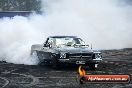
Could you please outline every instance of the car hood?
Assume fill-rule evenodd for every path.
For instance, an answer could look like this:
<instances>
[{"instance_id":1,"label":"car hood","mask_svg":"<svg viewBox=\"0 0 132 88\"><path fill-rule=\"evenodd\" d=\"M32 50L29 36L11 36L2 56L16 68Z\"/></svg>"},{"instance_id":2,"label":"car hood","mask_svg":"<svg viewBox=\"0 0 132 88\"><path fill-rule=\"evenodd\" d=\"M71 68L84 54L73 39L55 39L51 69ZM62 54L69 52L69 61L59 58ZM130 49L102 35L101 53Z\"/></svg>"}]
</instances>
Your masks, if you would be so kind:
<instances>
[{"instance_id":1,"label":"car hood","mask_svg":"<svg viewBox=\"0 0 132 88\"><path fill-rule=\"evenodd\" d=\"M92 53L94 51L92 50L87 47L88 48L84 47L76 47L78 48L72 47L65 47L63 48L56 48L56 50L60 52L73 53Z\"/></svg>"}]
</instances>

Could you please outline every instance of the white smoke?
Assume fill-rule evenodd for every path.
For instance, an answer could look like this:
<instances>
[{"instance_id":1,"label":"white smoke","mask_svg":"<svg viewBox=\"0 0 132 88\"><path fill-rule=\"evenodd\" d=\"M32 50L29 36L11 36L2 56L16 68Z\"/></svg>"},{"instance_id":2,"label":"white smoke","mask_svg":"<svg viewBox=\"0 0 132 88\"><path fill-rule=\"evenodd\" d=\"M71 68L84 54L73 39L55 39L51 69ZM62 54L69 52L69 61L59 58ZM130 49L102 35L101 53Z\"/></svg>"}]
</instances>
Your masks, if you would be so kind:
<instances>
[{"instance_id":1,"label":"white smoke","mask_svg":"<svg viewBox=\"0 0 132 88\"><path fill-rule=\"evenodd\" d=\"M38 33L34 26L30 24L28 19L24 17L17 16L13 18L4 18L0 20L0 51L1 49L0 54L0 60L2 60L13 63L22 64L35 64L38 62L33 60L35 60L35 58L30 58L30 48L32 43L35 43L35 39L39 36L37 35L39 32Z\"/></svg>"},{"instance_id":2,"label":"white smoke","mask_svg":"<svg viewBox=\"0 0 132 88\"><path fill-rule=\"evenodd\" d=\"M46 11L47 16L48 20L47 22L51 28L48 28L54 32L54 34L77 35L83 38L84 38L87 43L92 43L95 49L99 48L100 49L108 49L119 48L132 47L132 43L130 40L132 32L131 28L132 28L131 24L132 22L132 18L131 17L132 13L131 9L132 7L128 6L122 6L123 4L125 5L125 3L123 1L119 0L47 0L46 5L47 6ZM45 1L44 4L45 6Z\"/></svg>"},{"instance_id":3,"label":"white smoke","mask_svg":"<svg viewBox=\"0 0 132 88\"><path fill-rule=\"evenodd\" d=\"M25 17L17 16L13 18L4 18L0 19L0 50L1 48L0 55L0 60L6 60L4 61L20 64L37 64L37 60L35 58L31 58L30 55L30 48L32 44L38 43L42 43L45 41L46 37L53 35L73 35L78 36L85 40L88 44L92 43L94 49L112 49L127 48L132 47L132 43L130 39L132 36L131 24L132 22L132 10L131 12L132 7L130 6L125 5L124 2L120 3L122 1L118 0L42 0L43 3L42 3L44 14L40 15L31 15L29 18Z\"/></svg>"}]
</instances>

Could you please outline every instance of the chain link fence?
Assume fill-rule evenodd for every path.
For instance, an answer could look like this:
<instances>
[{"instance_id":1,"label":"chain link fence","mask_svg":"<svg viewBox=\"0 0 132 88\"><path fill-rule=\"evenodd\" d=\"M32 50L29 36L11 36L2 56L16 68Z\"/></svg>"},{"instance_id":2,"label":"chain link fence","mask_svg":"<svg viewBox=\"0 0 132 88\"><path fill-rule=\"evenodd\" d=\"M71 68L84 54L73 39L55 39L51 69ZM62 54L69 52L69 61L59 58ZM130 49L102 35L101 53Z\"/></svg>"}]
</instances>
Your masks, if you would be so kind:
<instances>
[{"instance_id":1,"label":"chain link fence","mask_svg":"<svg viewBox=\"0 0 132 88\"><path fill-rule=\"evenodd\" d=\"M41 12L41 0L0 0L0 12L9 11L34 11L38 13Z\"/></svg>"}]
</instances>

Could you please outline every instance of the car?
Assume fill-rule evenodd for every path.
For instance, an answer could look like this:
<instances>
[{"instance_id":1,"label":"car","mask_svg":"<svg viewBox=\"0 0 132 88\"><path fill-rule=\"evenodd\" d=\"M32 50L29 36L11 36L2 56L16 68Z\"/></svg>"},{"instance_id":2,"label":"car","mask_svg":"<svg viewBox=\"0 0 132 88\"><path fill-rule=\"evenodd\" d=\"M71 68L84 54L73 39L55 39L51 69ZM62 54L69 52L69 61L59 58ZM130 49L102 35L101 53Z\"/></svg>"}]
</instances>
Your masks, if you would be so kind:
<instances>
[{"instance_id":1,"label":"car","mask_svg":"<svg viewBox=\"0 0 132 88\"><path fill-rule=\"evenodd\" d=\"M50 65L54 68L58 68L61 65L65 65L65 64L69 65L71 64L80 65L89 66L90 69L95 69L102 60L101 52L99 51L92 50L89 46L90 45L85 44L85 42L80 38L76 36L49 36L44 43L45 44L36 44L31 46L31 54L32 56L36 56L39 60L39 64Z\"/></svg>"}]
</instances>

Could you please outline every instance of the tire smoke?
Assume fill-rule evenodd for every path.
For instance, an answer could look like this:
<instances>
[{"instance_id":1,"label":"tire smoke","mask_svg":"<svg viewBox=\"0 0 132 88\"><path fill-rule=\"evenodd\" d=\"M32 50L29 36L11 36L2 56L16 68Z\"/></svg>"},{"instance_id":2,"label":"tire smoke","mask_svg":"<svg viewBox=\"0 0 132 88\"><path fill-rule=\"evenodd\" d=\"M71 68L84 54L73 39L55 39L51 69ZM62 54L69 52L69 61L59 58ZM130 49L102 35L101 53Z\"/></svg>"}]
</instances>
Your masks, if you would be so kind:
<instances>
[{"instance_id":1,"label":"tire smoke","mask_svg":"<svg viewBox=\"0 0 132 88\"><path fill-rule=\"evenodd\" d=\"M31 58L30 55L30 48L32 44L37 44L35 43L41 44L45 41L46 37L53 35L73 35L78 36L85 40L87 44L93 44L93 48L96 49L115 49L126 48L130 48L132 47L132 43L130 39L132 36L132 25L131 27L132 21L132 10L131 12L132 6L130 5L129 5L122 0L42 0L42 9L44 13L42 15L32 14L31 16L27 17L16 16L12 18L8 18L8 17L0 19L0 50L1 48L0 55L0 60L18 64L23 64L34 65L38 63L38 60L35 58Z\"/></svg>"}]
</instances>

